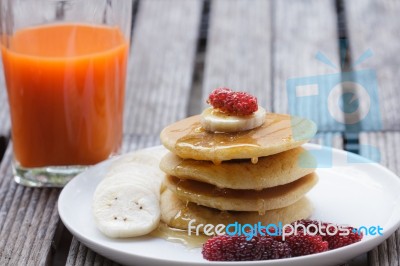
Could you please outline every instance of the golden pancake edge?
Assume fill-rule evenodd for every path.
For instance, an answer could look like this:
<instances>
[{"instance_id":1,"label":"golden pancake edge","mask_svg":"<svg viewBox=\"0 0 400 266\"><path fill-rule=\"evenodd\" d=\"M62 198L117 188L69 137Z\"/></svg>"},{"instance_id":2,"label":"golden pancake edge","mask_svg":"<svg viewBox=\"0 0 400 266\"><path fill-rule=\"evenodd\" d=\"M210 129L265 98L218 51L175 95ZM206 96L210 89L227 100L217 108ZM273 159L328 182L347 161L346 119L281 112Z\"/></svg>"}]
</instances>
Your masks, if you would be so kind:
<instances>
[{"instance_id":1,"label":"golden pancake edge","mask_svg":"<svg viewBox=\"0 0 400 266\"><path fill-rule=\"evenodd\" d=\"M310 201L305 197L287 207L266 211L262 216L257 212L247 212L221 211L216 209L210 208L192 203L187 203L179 199L174 193L167 189L161 195L161 220L169 226L175 228L187 230L190 221L194 221L192 225L207 224L212 224L215 226L218 224L222 224L226 225L237 222L243 224L249 223L254 224L260 222L264 224L276 224L280 222L287 224L297 220L309 218L313 210L313 207Z\"/></svg>"},{"instance_id":2,"label":"golden pancake edge","mask_svg":"<svg viewBox=\"0 0 400 266\"><path fill-rule=\"evenodd\" d=\"M254 211L263 212L267 210L275 209L285 207L294 203L304 196L318 181L318 177L314 172L293 182L283 185L257 191L255 190L243 190L221 189L209 184L191 180L184 180L171 176L167 176L164 183L168 189L175 193L177 197L184 201L192 202L201 205L222 210L245 211Z\"/></svg>"},{"instance_id":3,"label":"golden pancake edge","mask_svg":"<svg viewBox=\"0 0 400 266\"><path fill-rule=\"evenodd\" d=\"M190 179L214 185L220 188L243 189L252 189L257 190L286 184L294 181L313 172L316 166L316 158L302 147L299 147L277 154L259 158L257 163L253 164L250 160L237 160L225 161L217 165L209 161L200 161L189 159L183 159L171 153L166 154L161 160L160 165L161 170L169 175L177 177L181 179Z\"/></svg>"}]
</instances>

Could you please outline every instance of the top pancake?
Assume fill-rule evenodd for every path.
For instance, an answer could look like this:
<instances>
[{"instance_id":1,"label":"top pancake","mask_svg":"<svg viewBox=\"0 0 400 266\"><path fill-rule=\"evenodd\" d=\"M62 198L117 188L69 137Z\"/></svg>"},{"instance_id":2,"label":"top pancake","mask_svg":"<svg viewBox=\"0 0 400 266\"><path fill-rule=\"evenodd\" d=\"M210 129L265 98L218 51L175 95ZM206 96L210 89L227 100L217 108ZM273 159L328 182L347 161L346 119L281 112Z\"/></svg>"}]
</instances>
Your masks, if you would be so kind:
<instances>
[{"instance_id":1,"label":"top pancake","mask_svg":"<svg viewBox=\"0 0 400 266\"><path fill-rule=\"evenodd\" d=\"M234 159L243 159L256 158L275 154L295 148L310 140L315 134L317 129L315 123L310 120L285 114L267 113L266 117L266 121L261 127L246 131L231 133L217 133L206 131L201 127L200 120L200 115L190 117L179 121L163 129L160 136L162 144L173 153L184 159L207 160L216 163L223 161Z\"/></svg>"}]
</instances>

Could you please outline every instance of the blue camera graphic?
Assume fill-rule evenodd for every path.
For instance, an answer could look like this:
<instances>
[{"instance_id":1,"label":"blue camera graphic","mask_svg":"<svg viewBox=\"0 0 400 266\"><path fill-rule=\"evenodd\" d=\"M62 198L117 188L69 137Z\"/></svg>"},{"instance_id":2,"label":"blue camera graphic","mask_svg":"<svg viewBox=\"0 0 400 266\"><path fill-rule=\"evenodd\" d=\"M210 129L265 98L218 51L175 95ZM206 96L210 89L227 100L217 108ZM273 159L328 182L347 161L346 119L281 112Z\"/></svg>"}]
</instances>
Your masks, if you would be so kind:
<instances>
[{"instance_id":1,"label":"blue camera graphic","mask_svg":"<svg viewBox=\"0 0 400 266\"><path fill-rule=\"evenodd\" d=\"M380 114L377 77L374 69L364 69L348 72L340 72L329 74L291 78L287 80L286 85L288 100L289 114L310 119L317 123L319 131L336 132L350 132L357 133L361 131L381 130L382 126ZM326 151L320 151L316 150L312 151L317 158L321 158L319 152L325 154L323 161L319 161L319 167L332 167L332 158L326 158ZM360 147L360 149L368 149L373 160L379 160L379 151L373 147ZM355 65L360 63L373 54L369 49L356 61ZM326 64L335 67L323 54L318 53L316 58ZM293 131L293 139L299 138L302 136ZM348 156L348 162L351 163L351 156ZM324 143L326 146L330 143Z\"/></svg>"}]
</instances>

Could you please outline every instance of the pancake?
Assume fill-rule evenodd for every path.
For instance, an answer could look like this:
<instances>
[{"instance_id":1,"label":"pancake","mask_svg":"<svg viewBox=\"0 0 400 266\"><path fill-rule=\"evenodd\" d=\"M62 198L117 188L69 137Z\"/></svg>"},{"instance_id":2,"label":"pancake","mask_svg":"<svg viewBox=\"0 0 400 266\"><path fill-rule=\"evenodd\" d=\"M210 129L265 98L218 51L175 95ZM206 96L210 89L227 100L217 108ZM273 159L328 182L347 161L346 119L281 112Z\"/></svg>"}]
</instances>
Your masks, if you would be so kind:
<instances>
[{"instance_id":1,"label":"pancake","mask_svg":"<svg viewBox=\"0 0 400 266\"><path fill-rule=\"evenodd\" d=\"M262 212L268 210L280 208L288 206L294 203L304 196L318 181L318 177L314 172L291 183L261 190L245 190L221 189L209 184L187 179L181 179L171 176L167 176L164 182L167 188L173 192L182 200L196 203L205 206L221 210L246 211L255 211Z\"/></svg>"},{"instance_id":2,"label":"pancake","mask_svg":"<svg viewBox=\"0 0 400 266\"><path fill-rule=\"evenodd\" d=\"M226 160L256 158L267 156L289 150L299 146L311 139L316 134L316 124L310 120L284 114L268 113L266 116L266 121L261 127L246 131L231 133L217 133L206 131L201 127L200 120L200 115L190 117L179 121L163 129L160 135L162 144L173 153L182 158L189 159L214 161L216 164Z\"/></svg>"},{"instance_id":3,"label":"pancake","mask_svg":"<svg viewBox=\"0 0 400 266\"><path fill-rule=\"evenodd\" d=\"M192 225L204 224L212 224L215 226L218 224L223 224L225 225L237 222L241 224L254 224L260 222L264 225L269 224L277 224L281 221L283 225L298 220L307 218L311 215L313 208L309 200L305 197L302 198L295 203L287 207L268 211L261 215L257 212L246 212L222 211L206 207L192 203L187 204L181 200L172 192L166 189L161 195L161 220L171 227L181 229L188 229L188 225L191 219L196 221Z\"/></svg>"},{"instance_id":4,"label":"pancake","mask_svg":"<svg viewBox=\"0 0 400 266\"><path fill-rule=\"evenodd\" d=\"M200 161L189 159L183 159L171 153L169 153L163 157L160 163L161 170L172 176L175 176L181 179L189 179L211 184L220 188L243 189L253 189L257 190L287 184L313 172L316 166L316 160L312 154L300 147L294 149L273 155L259 158L257 163L253 164L250 160L237 160L225 161L218 165L216 165L209 161Z\"/></svg>"}]
</instances>

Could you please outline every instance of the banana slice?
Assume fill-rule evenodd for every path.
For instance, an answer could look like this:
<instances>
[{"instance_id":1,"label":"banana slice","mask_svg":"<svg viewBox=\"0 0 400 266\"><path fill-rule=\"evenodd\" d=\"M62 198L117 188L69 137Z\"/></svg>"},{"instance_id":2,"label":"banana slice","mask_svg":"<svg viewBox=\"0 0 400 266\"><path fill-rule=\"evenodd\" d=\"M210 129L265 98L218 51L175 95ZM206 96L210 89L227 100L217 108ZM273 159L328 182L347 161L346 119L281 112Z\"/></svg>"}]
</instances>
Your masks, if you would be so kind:
<instances>
[{"instance_id":1,"label":"banana slice","mask_svg":"<svg viewBox=\"0 0 400 266\"><path fill-rule=\"evenodd\" d=\"M143 187L147 189L159 197L161 184L164 181L160 180L151 178L153 176L150 172L145 169L137 168L133 170L132 168L128 168L133 172L127 171L115 173L112 177L106 178L101 182L99 184L96 189L95 194L100 194L108 190L109 187L122 185L129 186L136 186Z\"/></svg>"},{"instance_id":2,"label":"banana slice","mask_svg":"<svg viewBox=\"0 0 400 266\"><path fill-rule=\"evenodd\" d=\"M154 167L156 169L158 169L158 166L161 159L167 152L167 150L161 147L159 148L146 149L133 152L125 155L117 160L112 164L110 169L111 171L115 168L120 165L124 165L130 163L137 163Z\"/></svg>"},{"instance_id":3,"label":"banana slice","mask_svg":"<svg viewBox=\"0 0 400 266\"><path fill-rule=\"evenodd\" d=\"M113 163L107 172L104 179L100 182L95 191L93 199L92 208L95 222L99 230L108 237L117 238L122 238L131 237L148 234L158 226L160 218L160 210L159 201L163 179L165 175L159 168L159 164L161 157L167 152L164 150L140 151L124 156Z\"/></svg>"},{"instance_id":4,"label":"banana slice","mask_svg":"<svg viewBox=\"0 0 400 266\"><path fill-rule=\"evenodd\" d=\"M126 163L120 164L115 166L115 167L110 169L106 174L105 179L115 179L117 175L123 175L130 176L132 179L139 178L148 180L150 183L154 183L155 185L159 185L164 181L165 173L159 169L159 163L155 166L144 165L137 163Z\"/></svg>"},{"instance_id":5,"label":"banana slice","mask_svg":"<svg viewBox=\"0 0 400 266\"><path fill-rule=\"evenodd\" d=\"M230 116L216 110L211 107L204 110L201 115L201 124L203 128L209 131L216 132L234 132L250 130L260 126L265 122L266 114L265 109L259 106L257 111L251 115L243 116Z\"/></svg>"},{"instance_id":6,"label":"banana slice","mask_svg":"<svg viewBox=\"0 0 400 266\"><path fill-rule=\"evenodd\" d=\"M159 225L160 215L159 198L151 191L142 186L136 185L130 185L121 184L114 185L99 193L95 193L93 205L93 211L96 224L100 231L107 236L114 238L122 238L138 236L147 234L154 230Z\"/></svg>"}]
</instances>

